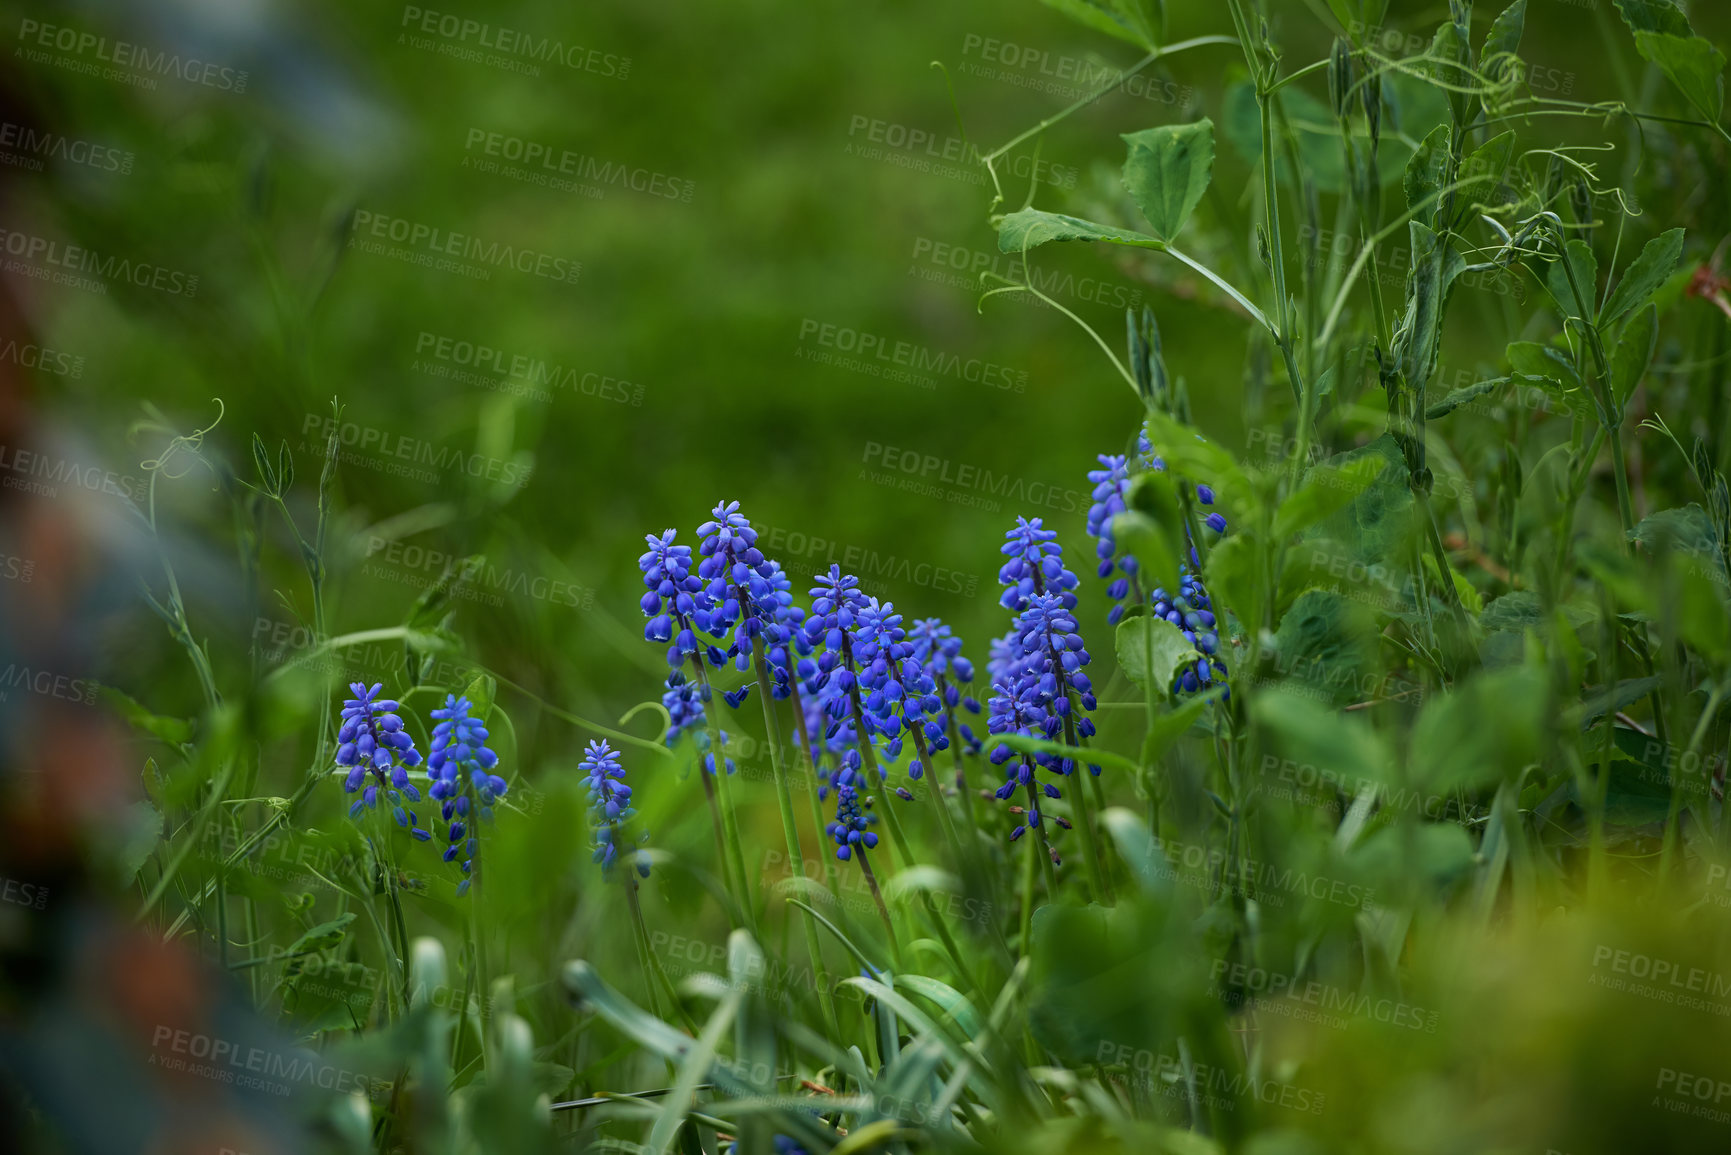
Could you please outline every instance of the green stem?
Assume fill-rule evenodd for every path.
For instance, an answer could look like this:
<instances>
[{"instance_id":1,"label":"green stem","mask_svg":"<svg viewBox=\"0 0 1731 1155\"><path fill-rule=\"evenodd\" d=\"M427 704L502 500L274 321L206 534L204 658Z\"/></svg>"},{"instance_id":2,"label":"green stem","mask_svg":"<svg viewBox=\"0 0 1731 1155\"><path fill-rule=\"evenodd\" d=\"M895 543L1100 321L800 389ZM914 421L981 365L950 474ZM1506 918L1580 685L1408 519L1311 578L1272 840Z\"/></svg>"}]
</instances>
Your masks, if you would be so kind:
<instances>
[{"instance_id":1,"label":"green stem","mask_svg":"<svg viewBox=\"0 0 1731 1155\"><path fill-rule=\"evenodd\" d=\"M805 878L803 860L788 780L780 753L779 734L769 695L770 674L760 646L754 652L759 698L763 709L766 737L778 799L792 877ZM821 1011L833 1038L840 1038L839 1021L831 998L829 977L823 959L814 916L806 909L802 919L808 950L817 982ZM742 603L746 593L741 590Z\"/></svg>"},{"instance_id":2,"label":"green stem","mask_svg":"<svg viewBox=\"0 0 1731 1155\"><path fill-rule=\"evenodd\" d=\"M714 695L700 654L692 653L691 663L705 709L706 726L710 739L714 770L713 779L718 797L723 826L725 846L724 870L732 870L735 879L734 896L747 927L755 931L755 910L745 869L736 817L732 802L721 733L717 713L720 706Z\"/></svg>"}]
</instances>

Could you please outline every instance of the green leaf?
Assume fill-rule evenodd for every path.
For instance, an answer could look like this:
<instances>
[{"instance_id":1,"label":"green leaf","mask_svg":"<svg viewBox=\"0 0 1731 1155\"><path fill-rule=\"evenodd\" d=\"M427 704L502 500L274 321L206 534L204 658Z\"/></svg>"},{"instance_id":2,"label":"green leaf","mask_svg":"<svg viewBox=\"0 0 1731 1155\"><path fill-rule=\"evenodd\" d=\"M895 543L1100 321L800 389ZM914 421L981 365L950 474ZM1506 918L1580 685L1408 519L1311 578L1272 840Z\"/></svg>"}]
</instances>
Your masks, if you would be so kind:
<instances>
[{"instance_id":1,"label":"green leaf","mask_svg":"<svg viewBox=\"0 0 1731 1155\"><path fill-rule=\"evenodd\" d=\"M1060 742L1015 734L991 735L987 740L987 750L1002 746L1026 754L1048 754L1063 758L1074 759L1080 764L1094 764L1135 774L1141 769L1136 763L1122 756L1103 749L1070 746Z\"/></svg>"},{"instance_id":2,"label":"green leaf","mask_svg":"<svg viewBox=\"0 0 1731 1155\"><path fill-rule=\"evenodd\" d=\"M279 486L276 468L260 435L255 431L253 435L251 449L256 468L267 491L274 495L282 492Z\"/></svg>"},{"instance_id":3,"label":"green leaf","mask_svg":"<svg viewBox=\"0 0 1731 1155\"><path fill-rule=\"evenodd\" d=\"M1041 0L1045 5L1068 16L1082 25L1150 51L1157 49L1159 21L1140 0Z\"/></svg>"},{"instance_id":4,"label":"green leaf","mask_svg":"<svg viewBox=\"0 0 1731 1155\"><path fill-rule=\"evenodd\" d=\"M1170 241L1182 228L1209 185L1214 155L1214 128L1211 120L1204 118L1191 124L1162 126L1122 135L1129 149L1123 169L1123 181L1157 236Z\"/></svg>"},{"instance_id":5,"label":"green leaf","mask_svg":"<svg viewBox=\"0 0 1731 1155\"><path fill-rule=\"evenodd\" d=\"M1162 695L1168 694L1178 670L1204 656L1185 637L1177 625L1149 614L1138 614L1119 622L1115 636L1115 648L1120 668L1133 683L1145 690L1149 684L1151 670L1155 689Z\"/></svg>"},{"instance_id":6,"label":"green leaf","mask_svg":"<svg viewBox=\"0 0 1731 1155\"><path fill-rule=\"evenodd\" d=\"M1345 507L1319 524L1306 536L1325 537L1347 545L1353 558L1366 564L1382 564L1394 569L1405 569L1414 527L1412 512L1413 496L1401 451L1390 434L1383 434L1365 446L1328 459L1328 463L1343 467L1363 457L1382 463L1375 481Z\"/></svg>"},{"instance_id":7,"label":"green leaf","mask_svg":"<svg viewBox=\"0 0 1731 1155\"><path fill-rule=\"evenodd\" d=\"M1131 230L1119 229L1064 215L1028 208L1005 216L998 223L998 240L1000 251L1007 253L1019 253L1050 242L1085 240L1090 241L1100 240L1116 243L1163 249L1163 243L1157 238Z\"/></svg>"},{"instance_id":8,"label":"green leaf","mask_svg":"<svg viewBox=\"0 0 1731 1155\"><path fill-rule=\"evenodd\" d=\"M1524 341L1510 343L1506 349L1506 356L1519 379L1538 386L1560 400L1572 410L1592 419L1597 416L1597 406L1572 363L1564 353L1553 346Z\"/></svg>"},{"instance_id":9,"label":"green leaf","mask_svg":"<svg viewBox=\"0 0 1731 1155\"><path fill-rule=\"evenodd\" d=\"M1173 590L1179 587L1181 563L1187 552L1183 508L1178 496L1176 479L1167 471L1147 470L1134 477L1128 496L1129 510L1113 519L1113 534L1123 548L1136 558L1149 584Z\"/></svg>"},{"instance_id":10,"label":"green leaf","mask_svg":"<svg viewBox=\"0 0 1731 1155\"><path fill-rule=\"evenodd\" d=\"M1402 377L1409 388L1421 391L1434 371L1439 355L1442 322L1452 284L1464 267L1464 260L1441 236L1417 221L1409 221L1411 257L1406 294L1406 309L1394 342Z\"/></svg>"},{"instance_id":11,"label":"green leaf","mask_svg":"<svg viewBox=\"0 0 1731 1155\"><path fill-rule=\"evenodd\" d=\"M1277 508L1273 529L1274 537L1281 541L1307 530L1351 503L1375 482L1382 471L1382 462L1374 458L1360 458L1337 465L1326 463L1319 464L1307 473L1301 486Z\"/></svg>"},{"instance_id":12,"label":"green leaf","mask_svg":"<svg viewBox=\"0 0 1731 1155\"><path fill-rule=\"evenodd\" d=\"M1615 4L1632 31L1650 31L1685 37L1694 35L1686 16L1672 0L1614 0Z\"/></svg>"},{"instance_id":13,"label":"green leaf","mask_svg":"<svg viewBox=\"0 0 1731 1155\"><path fill-rule=\"evenodd\" d=\"M1332 771L1347 783L1391 783L1391 758L1385 742L1361 719L1322 707L1315 699L1280 687L1256 696L1251 713L1259 725L1275 734L1279 751L1302 764Z\"/></svg>"},{"instance_id":14,"label":"green leaf","mask_svg":"<svg viewBox=\"0 0 1731 1155\"><path fill-rule=\"evenodd\" d=\"M1439 123L1422 141L1409 160L1403 176L1403 187L1408 209L1417 212L1421 206L1432 207L1428 204L1445 185L1450 154L1451 125Z\"/></svg>"},{"instance_id":15,"label":"green leaf","mask_svg":"<svg viewBox=\"0 0 1731 1155\"><path fill-rule=\"evenodd\" d=\"M1505 74L1509 56L1517 55L1524 28L1524 20L1526 12L1526 0L1515 0L1493 22L1484 42L1480 55L1480 67L1495 81Z\"/></svg>"},{"instance_id":16,"label":"green leaf","mask_svg":"<svg viewBox=\"0 0 1731 1155\"><path fill-rule=\"evenodd\" d=\"M1256 623L1262 621L1262 593L1260 570L1262 543L1252 535L1236 534L1225 538L1211 547L1204 568L1206 583L1219 616L1222 608L1230 609L1241 621Z\"/></svg>"},{"instance_id":17,"label":"green leaf","mask_svg":"<svg viewBox=\"0 0 1731 1155\"><path fill-rule=\"evenodd\" d=\"M192 741L196 730L194 721L156 714L120 690L102 685L97 692L103 701L123 716L129 724L172 746L183 746Z\"/></svg>"},{"instance_id":18,"label":"green leaf","mask_svg":"<svg viewBox=\"0 0 1731 1155\"><path fill-rule=\"evenodd\" d=\"M926 976L915 974L900 974L893 977L894 985L928 1000L941 1008L949 1020L953 1021L965 1039L979 1039L984 1023L977 1010L967 998L946 984Z\"/></svg>"},{"instance_id":19,"label":"green leaf","mask_svg":"<svg viewBox=\"0 0 1731 1155\"><path fill-rule=\"evenodd\" d=\"M1726 55L1709 41L1698 36L1682 37L1650 32L1636 32L1635 41L1639 55L1663 70L1693 107L1710 122L1717 123L1723 106L1724 87L1722 74L1726 64Z\"/></svg>"},{"instance_id":20,"label":"green leaf","mask_svg":"<svg viewBox=\"0 0 1731 1155\"><path fill-rule=\"evenodd\" d=\"M1458 789L1476 789L1497 783L1538 759L1550 705L1544 672L1525 666L1482 672L1452 692L1430 699L1422 711L1412 733L1410 760L1415 783L1439 795Z\"/></svg>"},{"instance_id":21,"label":"green leaf","mask_svg":"<svg viewBox=\"0 0 1731 1155\"><path fill-rule=\"evenodd\" d=\"M1313 589L1300 594L1281 620L1276 635L1279 674L1315 698L1343 705L1374 696L1384 680L1375 665L1375 626L1370 610L1358 601L1329 590Z\"/></svg>"},{"instance_id":22,"label":"green leaf","mask_svg":"<svg viewBox=\"0 0 1731 1155\"><path fill-rule=\"evenodd\" d=\"M350 911L335 919L310 928L297 938L283 953L283 957L292 957L328 949L337 946L345 936L347 927L358 916Z\"/></svg>"},{"instance_id":23,"label":"green leaf","mask_svg":"<svg viewBox=\"0 0 1731 1155\"><path fill-rule=\"evenodd\" d=\"M1574 238L1567 242L1565 247L1567 266L1562 258L1553 261L1547 272L1547 287L1565 318L1576 317L1592 322L1596 317L1597 264L1592 248L1585 240ZM1569 279L1572 271L1574 280Z\"/></svg>"},{"instance_id":24,"label":"green leaf","mask_svg":"<svg viewBox=\"0 0 1731 1155\"><path fill-rule=\"evenodd\" d=\"M1224 687L1203 692L1186 700L1172 709L1155 717L1144 738L1141 754L1143 765L1152 769L1158 767L1168 752L1193 725L1209 705L1220 697Z\"/></svg>"},{"instance_id":25,"label":"green leaf","mask_svg":"<svg viewBox=\"0 0 1731 1155\"><path fill-rule=\"evenodd\" d=\"M1440 401L1428 407L1425 412L1426 420L1436 420L1449 414L1478 397L1488 394L1509 383L1513 379L1507 375L1480 381L1452 390Z\"/></svg>"},{"instance_id":26,"label":"green leaf","mask_svg":"<svg viewBox=\"0 0 1731 1155\"><path fill-rule=\"evenodd\" d=\"M1623 409L1646 372L1656 348L1657 326L1657 306L1650 304L1635 315L1626 327L1611 357L1611 383L1619 411Z\"/></svg>"},{"instance_id":27,"label":"green leaf","mask_svg":"<svg viewBox=\"0 0 1731 1155\"><path fill-rule=\"evenodd\" d=\"M1503 182L1514 153L1515 135L1511 129L1488 140L1463 159L1456 179L1462 186L1456 193L1456 206L1452 227L1458 231L1481 210L1479 206L1495 203L1497 189Z\"/></svg>"},{"instance_id":28,"label":"green leaf","mask_svg":"<svg viewBox=\"0 0 1731 1155\"><path fill-rule=\"evenodd\" d=\"M1599 325L1607 328L1615 324L1621 317L1644 304L1671 275L1681 257L1685 236L1683 228L1674 228L1647 242L1638 256L1626 269L1607 301L1599 318Z\"/></svg>"}]
</instances>

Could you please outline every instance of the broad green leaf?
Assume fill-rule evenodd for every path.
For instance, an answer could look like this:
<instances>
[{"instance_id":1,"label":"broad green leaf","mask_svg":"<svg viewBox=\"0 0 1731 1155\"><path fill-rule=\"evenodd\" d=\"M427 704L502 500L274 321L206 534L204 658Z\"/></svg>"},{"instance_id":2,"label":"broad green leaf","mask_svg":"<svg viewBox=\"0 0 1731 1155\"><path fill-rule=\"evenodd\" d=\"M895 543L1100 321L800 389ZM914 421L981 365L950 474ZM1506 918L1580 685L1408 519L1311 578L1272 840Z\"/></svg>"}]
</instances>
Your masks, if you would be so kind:
<instances>
[{"instance_id":1,"label":"broad green leaf","mask_svg":"<svg viewBox=\"0 0 1731 1155\"><path fill-rule=\"evenodd\" d=\"M1438 28L1429 49L1431 75L1446 92L1455 125L1464 129L1471 126L1479 107L1479 99L1474 90L1478 83L1469 66L1471 48L1463 27L1446 19Z\"/></svg>"},{"instance_id":2,"label":"broad green leaf","mask_svg":"<svg viewBox=\"0 0 1731 1155\"><path fill-rule=\"evenodd\" d=\"M1160 126L1121 136L1128 148L1123 170L1123 181L1157 236L1170 241L1182 228L1209 185L1214 155L1214 131L1212 121L1205 118L1188 124Z\"/></svg>"},{"instance_id":3,"label":"broad green leaf","mask_svg":"<svg viewBox=\"0 0 1731 1155\"><path fill-rule=\"evenodd\" d=\"M1408 209L1428 219L1434 215L1432 201L1444 186L1447 179L1452 128L1447 124L1439 124L1423 139L1408 161L1403 177L1403 188Z\"/></svg>"},{"instance_id":4,"label":"broad green leaf","mask_svg":"<svg viewBox=\"0 0 1731 1155\"><path fill-rule=\"evenodd\" d=\"M1506 76L1509 65L1515 63L1508 58L1517 55L1523 32L1527 0L1515 0L1493 22L1483 44L1479 59L1480 67L1494 82L1499 82Z\"/></svg>"},{"instance_id":5,"label":"broad green leaf","mask_svg":"<svg viewBox=\"0 0 1731 1155\"><path fill-rule=\"evenodd\" d=\"M1068 16L1082 25L1150 51L1158 47L1159 19L1141 0L1041 0L1045 5Z\"/></svg>"},{"instance_id":6,"label":"broad green leaf","mask_svg":"<svg viewBox=\"0 0 1731 1155\"><path fill-rule=\"evenodd\" d=\"M1257 724L1274 735L1274 749L1302 764L1334 772L1344 783L1391 783L1391 758L1385 742L1362 719L1331 709L1313 698L1280 687L1257 695L1251 712Z\"/></svg>"},{"instance_id":7,"label":"broad green leaf","mask_svg":"<svg viewBox=\"0 0 1731 1155\"><path fill-rule=\"evenodd\" d=\"M1698 36L1684 37L1638 31L1634 36L1638 52L1643 58L1659 66L1698 112L1709 121L1717 123L1723 106L1724 86L1722 74L1726 64L1726 55L1709 41Z\"/></svg>"},{"instance_id":8,"label":"broad green leaf","mask_svg":"<svg viewBox=\"0 0 1731 1155\"><path fill-rule=\"evenodd\" d=\"M1644 375L1656 349L1657 327L1657 307L1650 303L1646 308L1635 314L1626 327L1612 355L1611 362L1611 383L1619 411L1623 409Z\"/></svg>"},{"instance_id":9,"label":"broad green leaf","mask_svg":"<svg viewBox=\"0 0 1731 1155\"><path fill-rule=\"evenodd\" d=\"M1599 319L1600 327L1609 328L1625 314L1642 306L1671 275L1681 256L1684 243L1684 229L1673 228L1646 243L1637 258L1628 266L1607 300Z\"/></svg>"},{"instance_id":10,"label":"broad green leaf","mask_svg":"<svg viewBox=\"0 0 1731 1155\"><path fill-rule=\"evenodd\" d=\"M1353 462L1367 458L1382 465L1374 482L1342 509L1318 524L1308 536L1328 538L1347 545L1356 561L1404 570L1410 553L1414 522L1412 511L1414 501L1402 453L1392 437L1385 433L1364 447L1330 458L1327 463L1344 467Z\"/></svg>"},{"instance_id":11,"label":"broad green leaf","mask_svg":"<svg viewBox=\"0 0 1731 1155\"><path fill-rule=\"evenodd\" d=\"M999 223L998 241L1001 252L1019 253L1050 242L1083 240L1088 241L1098 240L1145 247L1162 248L1164 244L1157 238L1131 230L1118 229L1073 217L1029 208L1004 216Z\"/></svg>"},{"instance_id":12,"label":"broad green leaf","mask_svg":"<svg viewBox=\"0 0 1731 1155\"><path fill-rule=\"evenodd\" d=\"M1382 471L1382 462L1374 458L1359 458L1338 465L1323 463L1308 471L1301 486L1278 507L1274 521L1274 537L1281 541L1307 530L1352 502L1374 483Z\"/></svg>"},{"instance_id":13,"label":"broad green leaf","mask_svg":"<svg viewBox=\"0 0 1731 1155\"><path fill-rule=\"evenodd\" d=\"M357 917L352 911L335 919L310 928L297 938L283 953L283 957L292 957L331 948L340 943L345 936L347 927Z\"/></svg>"},{"instance_id":14,"label":"broad green leaf","mask_svg":"<svg viewBox=\"0 0 1731 1155\"><path fill-rule=\"evenodd\" d=\"M1144 739L1142 749L1142 762L1145 767L1157 768L1174 745L1192 726L1208 706L1223 693L1223 689L1214 689L1194 696L1155 717Z\"/></svg>"},{"instance_id":15,"label":"broad green leaf","mask_svg":"<svg viewBox=\"0 0 1731 1155\"><path fill-rule=\"evenodd\" d=\"M1546 285L1564 317L1577 317L1592 322L1596 316L1597 263L1591 247L1585 240L1575 238L1568 241L1565 248L1567 256L1553 261L1547 270Z\"/></svg>"},{"instance_id":16,"label":"broad green leaf","mask_svg":"<svg viewBox=\"0 0 1731 1155\"><path fill-rule=\"evenodd\" d=\"M195 733L194 721L156 714L120 690L104 685L97 692L108 705L122 715L129 724L172 746L182 746L192 741Z\"/></svg>"},{"instance_id":17,"label":"broad green leaf","mask_svg":"<svg viewBox=\"0 0 1731 1155\"><path fill-rule=\"evenodd\" d=\"M1331 590L1312 589L1301 593L1283 616L1276 634L1277 672L1292 684L1292 689L1314 696L1315 709L1326 709L1328 703L1343 705L1379 697L1385 680L1376 663L1376 627L1370 608L1362 601Z\"/></svg>"},{"instance_id":18,"label":"broad green leaf","mask_svg":"<svg viewBox=\"0 0 1731 1155\"><path fill-rule=\"evenodd\" d=\"M979 1039L984 1023L977 1010L967 998L949 986L933 978L916 974L901 974L893 977L894 985L928 1000L941 1008L949 1020L953 1021L966 1039Z\"/></svg>"},{"instance_id":19,"label":"broad green leaf","mask_svg":"<svg viewBox=\"0 0 1731 1155\"><path fill-rule=\"evenodd\" d=\"M1439 354L1442 322L1452 284L1464 266L1464 260L1445 239L1414 219L1409 222L1411 261L1407 283L1406 310L1394 342L1401 373L1408 388L1421 391L1435 369Z\"/></svg>"},{"instance_id":20,"label":"broad green leaf","mask_svg":"<svg viewBox=\"0 0 1731 1155\"><path fill-rule=\"evenodd\" d=\"M1672 0L1613 0L1628 26L1634 31L1649 31L1684 37L1695 35L1686 16Z\"/></svg>"},{"instance_id":21,"label":"broad green leaf","mask_svg":"<svg viewBox=\"0 0 1731 1155\"><path fill-rule=\"evenodd\" d=\"M1432 698L1423 709L1412 732L1410 762L1414 784L1440 794L1459 789L1477 789L1497 783L1538 759L1550 707L1544 674L1526 665L1480 673L1453 691Z\"/></svg>"},{"instance_id":22,"label":"broad green leaf","mask_svg":"<svg viewBox=\"0 0 1731 1155\"><path fill-rule=\"evenodd\" d=\"M1130 680L1140 688L1146 689L1151 675L1156 690L1163 695L1169 694L1177 671L1204 656L1184 636L1178 626L1148 614L1138 614L1119 622L1115 636L1115 648L1120 668Z\"/></svg>"},{"instance_id":23,"label":"broad green leaf","mask_svg":"<svg viewBox=\"0 0 1731 1155\"><path fill-rule=\"evenodd\" d=\"M1448 415L1457 409L1479 397L1489 394L1509 383L1513 379L1507 375L1480 381L1452 390L1439 401L1427 407L1425 413L1427 420L1435 420Z\"/></svg>"},{"instance_id":24,"label":"broad green leaf","mask_svg":"<svg viewBox=\"0 0 1731 1155\"><path fill-rule=\"evenodd\" d=\"M1227 506L1230 520L1251 523L1258 520L1261 509L1258 493L1249 476L1230 453L1189 426L1160 413L1152 413L1145 420L1144 427L1151 444L1172 475L1194 484L1208 484L1216 492L1218 502Z\"/></svg>"},{"instance_id":25,"label":"broad green leaf","mask_svg":"<svg viewBox=\"0 0 1731 1155\"><path fill-rule=\"evenodd\" d=\"M1211 547L1204 567L1206 584L1217 614L1223 617L1222 609L1229 610L1243 622L1255 624L1262 621L1262 587L1259 569L1260 544L1254 536L1241 534L1227 537Z\"/></svg>"},{"instance_id":26,"label":"broad green leaf","mask_svg":"<svg viewBox=\"0 0 1731 1155\"><path fill-rule=\"evenodd\" d=\"M1123 903L1108 909L1092 903L1083 908L1050 901L1033 912L1029 1020L1037 1040L1068 1063L1096 1062L1102 1041L1137 1044L1142 1040L1157 1038L1181 1001L1175 988L1185 978L1186 962L1196 957L1171 948L1178 931L1154 922L1142 904Z\"/></svg>"},{"instance_id":27,"label":"broad green leaf","mask_svg":"<svg viewBox=\"0 0 1731 1155\"><path fill-rule=\"evenodd\" d=\"M1016 734L990 735L985 742L987 750L1002 746L1026 754L1045 754L1076 760L1080 765L1093 764L1134 774L1141 768L1129 759L1104 749L1075 747L1064 743Z\"/></svg>"},{"instance_id":28,"label":"broad green leaf","mask_svg":"<svg viewBox=\"0 0 1731 1155\"><path fill-rule=\"evenodd\" d=\"M1113 534L1122 546L1136 558L1149 585L1176 591L1180 583L1180 567L1187 553L1184 515L1175 478L1167 471L1146 470L1133 479L1128 497L1129 511L1113 519Z\"/></svg>"},{"instance_id":29,"label":"broad green leaf","mask_svg":"<svg viewBox=\"0 0 1731 1155\"><path fill-rule=\"evenodd\" d=\"M1513 342L1506 347L1507 360L1520 378L1538 386L1560 400L1572 410L1592 419L1597 417L1597 406L1572 363L1564 353L1553 346L1532 342Z\"/></svg>"},{"instance_id":30,"label":"broad green leaf","mask_svg":"<svg viewBox=\"0 0 1731 1155\"><path fill-rule=\"evenodd\" d=\"M1514 156L1515 135L1511 129L1490 139L1463 158L1457 177L1461 187L1456 192L1453 226L1457 231L1482 210L1481 206L1493 205L1499 201L1497 190L1502 185L1510 163Z\"/></svg>"}]
</instances>

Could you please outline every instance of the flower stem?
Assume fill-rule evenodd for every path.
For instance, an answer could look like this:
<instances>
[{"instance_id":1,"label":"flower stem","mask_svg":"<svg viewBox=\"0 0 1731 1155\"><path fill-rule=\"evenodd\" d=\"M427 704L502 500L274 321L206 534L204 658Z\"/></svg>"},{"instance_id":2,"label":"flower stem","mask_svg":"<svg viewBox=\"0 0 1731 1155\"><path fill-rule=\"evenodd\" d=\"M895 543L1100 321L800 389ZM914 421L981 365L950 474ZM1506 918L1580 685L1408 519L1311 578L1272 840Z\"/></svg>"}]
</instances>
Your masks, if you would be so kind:
<instances>
[{"instance_id":1,"label":"flower stem","mask_svg":"<svg viewBox=\"0 0 1731 1155\"><path fill-rule=\"evenodd\" d=\"M875 874L871 868L866 850L863 843L853 848L868 884L869 888L886 928L892 957L898 970L902 968L902 959L898 941L890 914L884 901Z\"/></svg>"},{"instance_id":2,"label":"flower stem","mask_svg":"<svg viewBox=\"0 0 1731 1155\"><path fill-rule=\"evenodd\" d=\"M801 850L788 780L781 756L778 728L769 696L770 674L761 649L754 651L759 696L764 715L766 738L778 799L792 877L803 879L805 875ZM815 918L810 910L803 910L802 922L813 969L817 980L820 1007L832 1037L840 1037L839 1023L830 993L830 981L823 959Z\"/></svg>"},{"instance_id":3,"label":"flower stem","mask_svg":"<svg viewBox=\"0 0 1731 1155\"><path fill-rule=\"evenodd\" d=\"M721 734L712 689L700 654L692 653L691 662L705 709L705 720L710 739L715 789L719 797L719 806L724 834L724 871L731 871L734 879L734 896L741 908L741 915L748 929L755 929L755 913L743 859L735 812L732 803Z\"/></svg>"}]
</instances>

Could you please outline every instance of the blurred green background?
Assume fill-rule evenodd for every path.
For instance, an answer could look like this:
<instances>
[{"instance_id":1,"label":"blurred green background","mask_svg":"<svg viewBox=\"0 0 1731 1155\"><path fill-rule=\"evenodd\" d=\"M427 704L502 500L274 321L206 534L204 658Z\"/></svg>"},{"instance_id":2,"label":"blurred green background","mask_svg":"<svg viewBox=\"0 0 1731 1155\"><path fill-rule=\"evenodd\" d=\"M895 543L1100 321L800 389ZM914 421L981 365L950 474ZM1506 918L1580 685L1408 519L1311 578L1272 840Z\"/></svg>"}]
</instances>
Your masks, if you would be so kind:
<instances>
[{"instance_id":1,"label":"blurred green background","mask_svg":"<svg viewBox=\"0 0 1731 1155\"><path fill-rule=\"evenodd\" d=\"M836 561L909 617L944 616L980 664L1007 618L996 602L997 543L1018 514L1046 516L1080 572L1094 555L1083 522L1095 454L1124 451L1142 407L1085 332L1057 310L1011 294L980 301L980 272L1018 276L987 221L994 194L971 149L1007 142L1136 57L1036 3L792 4L219 5L180 3L8 5L0 218L7 284L38 341L72 359L33 375L34 406L66 454L110 469L133 496L163 437L133 428L150 406L183 433L209 426L202 465L160 485L159 530L224 685L291 659L311 642L306 576L280 521L269 518L263 577L251 584L237 550L227 470L252 477L251 438L293 458L295 514L309 526L333 398L346 444L329 543L331 634L398 625L449 563L485 558L450 604L460 645L434 680L455 681L476 661L525 688L500 694L512 727L511 772L526 813L505 815L488 903L501 932L494 969L544 981L563 960L600 950L618 902L593 883L575 764L585 733L537 706L536 698L607 725L661 692L662 648L642 641L637 560L645 534L676 526L687 543L716 500L739 500L801 588ZM1210 115L1221 129L1214 179L1185 246L1262 302L1247 158L1232 113L1241 54L1225 44L1178 55L1009 155L1004 203L1133 221L1117 181L1124 132ZM1121 348L1125 306L1152 306L1201 428L1255 460L1292 422L1268 349L1219 293L1160 259L1049 245L1033 261L1052 298ZM1610 6L1531 0L1523 49L1535 92L1579 99L1668 99ZM199 683L160 621L139 609L105 625L93 674L175 719L201 714ZM1460 292L1451 312L1441 383L1459 385L1526 330L1535 288ZM694 786L636 750L628 754L651 844L701 858L711 837ZM1642 177L1654 223L1687 225L1692 245L1710 246L1731 227L1724 190L1682 165ZM317 716L311 678L279 717L262 721L261 795L288 795L302 778ZM1269 3L1291 61L1322 59L1331 43L1324 3ZM652 923L714 945L726 928L699 896L656 884ZM341 852L346 801L333 781L296 816L307 846ZM1100 585L1085 572L1081 623L1095 648L1105 703L1132 696L1111 670ZM759 850L778 845L772 793L759 765L740 779L740 811ZM1632 130L1555 120L1561 140L1628 142L1606 165L1607 184L1648 163ZM1231 32L1220 4L1171 0L1167 40ZM1393 3L1388 34L1416 53L1448 6ZM401 649L382 644L349 651L344 674L400 685ZM1455 1007L1444 1040L1410 1066L1471 1061L1473 1010ZM117 528L117 585L157 572L152 543ZM462 929L448 902L414 906L415 929ZM1731 9L1695 4L1696 30L1724 44ZM1325 430L1334 449L1375 434L1381 421L1347 419ZM1467 1108L1422 1085L1413 1117L1432 1120ZM1498 988L1513 1013L1552 1013L1521 981ZM538 1038L562 1042L564 1006L546 991ZM154 61L171 52L201 65L170 76ZM1385 1073L1328 1088L1343 1103ZM1469 470L1480 502L1491 498L1495 473ZM649 713L622 725L653 740ZM453 875L422 868L448 898ZM1609 933L1592 927L1574 963ZM1719 433L1723 402L1698 428Z\"/></svg>"}]
</instances>

